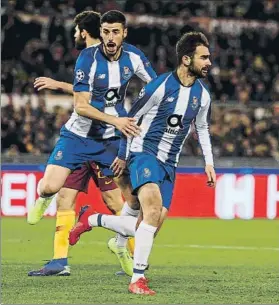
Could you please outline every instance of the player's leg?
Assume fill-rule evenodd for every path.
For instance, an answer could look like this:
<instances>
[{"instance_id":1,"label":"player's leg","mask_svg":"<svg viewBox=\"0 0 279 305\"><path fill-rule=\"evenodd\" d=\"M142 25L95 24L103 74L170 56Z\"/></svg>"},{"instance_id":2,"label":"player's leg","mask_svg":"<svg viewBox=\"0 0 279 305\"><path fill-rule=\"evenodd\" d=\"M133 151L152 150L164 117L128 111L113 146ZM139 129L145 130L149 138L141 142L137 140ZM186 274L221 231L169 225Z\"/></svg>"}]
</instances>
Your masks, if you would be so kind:
<instances>
[{"instance_id":1,"label":"player's leg","mask_svg":"<svg viewBox=\"0 0 279 305\"><path fill-rule=\"evenodd\" d=\"M139 215L139 219L131 216L122 216L103 214L97 213L91 214L85 213L87 206L81 208L80 216L76 224L73 228L70 233L70 244L75 245L78 241L81 235L86 232L91 231L90 229L94 227L101 227L126 236L134 237L137 229L139 225L143 219L143 216ZM167 208L163 207L161 213L158 227L155 233L157 235L166 217L168 212Z\"/></svg>"},{"instance_id":2,"label":"player's leg","mask_svg":"<svg viewBox=\"0 0 279 305\"><path fill-rule=\"evenodd\" d=\"M55 165L48 165L45 170L44 177L39 181L37 189L39 196L34 205L29 209L27 219L28 223L33 225L39 222L39 221L43 216L44 213L50 204L54 196L60 189L64 184L67 178L71 171L69 168L59 166Z\"/></svg>"},{"instance_id":3,"label":"player's leg","mask_svg":"<svg viewBox=\"0 0 279 305\"><path fill-rule=\"evenodd\" d=\"M75 208L76 200L79 190L67 188L63 187L57 194L57 204L56 225L56 229L54 239L54 247L53 260L63 260L63 264L68 265L67 258L68 258L69 244L68 237L69 239L69 233L75 223Z\"/></svg>"},{"instance_id":4,"label":"player's leg","mask_svg":"<svg viewBox=\"0 0 279 305\"><path fill-rule=\"evenodd\" d=\"M131 194L131 189L130 184L129 177L122 175L121 179L114 179L115 183L117 184L121 191L126 201L123 206L121 211L121 215L125 216L125 215L137 217L139 212L139 205L136 197ZM106 141L105 146L105 152L101 154L98 161L96 156L94 160L101 168L103 175L108 176L113 176L113 172L110 168L110 166L115 159L117 155L119 147L120 142L119 138L116 138ZM128 238L124 236L117 235L117 247L123 248L127 246ZM109 246L109 247L114 243L110 243Z\"/></svg>"},{"instance_id":5,"label":"player's leg","mask_svg":"<svg viewBox=\"0 0 279 305\"><path fill-rule=\"evenodd\" d=\"M54 195L61 189L72 170L76 169L79 165L84 163L82 154L83 150L87 149L86 142L80 137L66 130L62 129L61 132L60 137L51 154L48 161L44 176L40 182L39 182L37 190L40 197L38 198L33 206L28 212L27 220L29 224L36 224L42 218Z\"/></svg>"},{"instance_id":6,"label":"player's leg","mask_svg":"<svg viewBox=\"0 0 279 305\"><path fill-rule=\"evenodd\" d=\"M69 175L63 187L54 198L57 204L56 225L56 229L54 237L54 252L53 259L41 269L29 272L28 275L31 276L60 275L70 275L70 268L68 264L69 237L69 233L75 222L75 205L77 196L80 191L87 193L89 181L91 176L85 163L81 168L76 170Z\"/></svg>"},{"instance_id":7,"label":"player's leg","mask_svg":"<svg viewBox=\"0 0 279 305\"><path fill-rule=\"evenodd\" d=\"M134 272L129 289L132 293L154 294L154 292L147 287L147 283L144 276L144 272L148 264L148 258L150 254L153 243L154 236L156 232L160 227L167 214L166 208L168 208L171 200L173 189L173 183L167 179L168 175L155 158L145 156L144 158L137 158L131 163L130 168L132 182L134 191L139 191L138 195L141 203L143 214L143 220L138 224L137 220L130 216L118 216L96 214L89 217L80 218L77 226L70 232L70 243L75 244L82 233L88 231L90 227L101 226L117 232L123 235L132 236L136 235L136 245L134 261ZM162 188L162 193L164 198L162 198L160 187ZM165 207L163 209L163 202ZM138 229L136 230L137 225Z\"/></svg>"},{"instance_id":8,"label":"player's leg","mask_svg":"<svg viewBox=\"0 0 279 305\"><path fill-rule=\"evenodd\" d=\"M136 192L141 206L143 219L138 225L135 235L135 244L134 265L133 274L129 288L129 292L137 294L155 294L155 292L149 289L144 275L153 244L155 235L161 225L163 220L161 217L165 217L167 213L163 213L163 204L168 207L172 196L173 184L169 179L169 173L165 170L165 166L154 157L153 156L141 153L132 155L129 164L129 168L131 175L131 179L134 195Z\"/></svg>"},{"instance_id":9,"label":"player's leg","mask_svg":"<svg viewBox=\"0 0 279 305\"><path fill-rule=\"evenodd\" d=\"M137 218L139 214L139 204L138 200L136 196L132 195L132 189L129 175L122 175L121 177L117 178L114 179L117 184L119 187L125 199L126 200L120 213L121 216L130 216L135 217ZM128 246L131 250L132 253L134 253L134 239L129 238L118 233L117 238L117 244L119 247L123 247L127 245L128 243Z\"/></svg>"},{"instance_id":10,"label":"player's leg","mask_svg":"<svg viewBox=\"0 0 279 305\"><path fill-rule=\"evenodd\" d=\"M108 242L108 247L111 251L111 252L115 254L122 268L123 272L117 272L117 274L126 274L130 276L132 275L133 267L133 262L132 258L134 253L134 237L122 237L119 233L114 237L110 238ZM101 193L104 201L109 209L116 215L121 215L123 209L123 203L122 194L119 188ZM124 204L127 205L127 203ZM128 238L128 243L127 241Z\"/></svg>"},{"instance_id":11,"label":"player's leg","mask_svg":"<svg viewBox=\"0 0 279 305\"><path fill-rule=\"evenodd\" d=\"M92 177L102 193L102 197L108 208L113 214L121 214L123 210L123 201L122 194L120 190L112 179L106 176L104 176L98 165L93 162L90 162L90 165L93 172ZM118 238L119 234L117 236L110 239L108 243L108 247L117 257L120 263L122 270L127 274L131 276L133 267L133 263L131 255L133 255L134 248L129 247L129 242L127 251L127 237L124 238L124 242ZM124 207L128 204L125 202ZM131 241L130 244L131 247Z\"/></svg>"},{"instance_id":12,"label":"player's leg","mask_svg":"<svg viewBox=\"0 0 279 305\"><path fill-rule=\"evenodd\" d=\"M94 162L89 162L87 163L88 169L91 173L92 179L94 180L95 184L99 189L101 191L101 195L104 202L109 210L114 214L116 214L120 212L123 206L123 201L122 194L120 190L113 180L113 179L104 175L101 170L99 165L98 165Z\"/></svg>"},{"instance_id":13,"label":"player's leg","mask_svg":"<svg viewBox=\"0 0 279 305\"><path fill-rule=\"evenodd\" d=\"M123 207L124 200L123 202L121 190L117 187L117 188L111 190L101 191L101 195L104 202L109 210L115 215L119 215Z\"/></svg>"},{"instance_id":14,"label":"player's leg","mask_svg":"<svg viewBox=\"0 0 279 305\"><path fill-rule=\"evenodd\" d=\"M39 195L43 197L49 197L54 195L61 189L65 182L68 176L71 172L71 169L57 165L52 164L48 164L46 168L44 174L39 186L38 187Z\"/></svg>"}]
</instances>

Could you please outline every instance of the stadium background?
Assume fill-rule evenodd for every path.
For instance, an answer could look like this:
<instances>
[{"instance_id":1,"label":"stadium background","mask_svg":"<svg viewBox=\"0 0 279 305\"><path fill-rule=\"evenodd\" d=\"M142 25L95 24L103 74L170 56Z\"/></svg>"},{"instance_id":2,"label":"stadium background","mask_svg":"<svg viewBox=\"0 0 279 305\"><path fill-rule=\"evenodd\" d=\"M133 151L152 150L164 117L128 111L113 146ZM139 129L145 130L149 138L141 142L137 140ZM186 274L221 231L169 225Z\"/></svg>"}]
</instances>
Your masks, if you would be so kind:
<instances>
[{"instance_id":1,"label":"stadium background","mask_svg":"<svg viewBox=\"0 0 279 305\"><path fill-rule=\"evenodd\" d=\"M207 79L213 98L211 132L216 168L220 168L222 183L228 188L226 192L207 190L202 177L203 161L195 132L183 147L179 171L188 174L179 174L174 203L179 201L181 212L176 209L175 216L215 216L218 202L223 202L222 209L236 209L237 204L246 204L249 210L260 209L256 216L274 218L278 198L277 177L269 175L278 174L279 160L279 7L278 1L194 1L95 1L87 0L75 1L5 1L2 10L2 61L1 86L2 94L1 131L3 175L9 174L4 177L4 188L2 193L4 197L2 213L7 215L22 214L25 209L17 209L17 205L27 206L33 199L34 194L17 199L8 191L9 187L14 189L12 172L20 169L24 171L22 178L15 176L22 188L28 193L26 181L30 173L34 173L38 181L37 171L41 171L59 135L60 128L67 120L72 110L72 96L48 90L39 93L33 87L33 80L39 76L47 76L61 81L72 82L72 74L78 53L74 48L73 27L72 20L75 15L85 9L93 9L102 13L110 9L120 9L126 13L128 22L128 42L134 44L143 50L150 59L158 75L174 68L176 61L174 54L175 43L180 35L190 30L202 30L210 39L213 66ZM131 102L143 84L135 77L131 82L127 94L127 102ZM250 193L251 197L235 196L240 199L230 202L227 194L241 194L241 188L245 189L244 193ZM182 189L181 184L189 187L188 198L177 192ZM195 187L201 187L203 196L196 198ZM253 211L245 215L237 215L243 218L253 218ZM204 212L208 207L208 200L212 206L210 211ZM192 212L195 201L200 206ZM28 167L22 165L30 163L38 166ZM98 196L97 204L101 203ZM254 175L252 179L248 174Z\"/></svg>"},{"instance_id":2,"label":"stadium background","mask_svg":"<svg viewBox=\"0 0 279 305\"><path fill-rule=\"evenodd\" d=\"M206 187L206 179L203 173L203 161L195 132L183 148L172 207L169 215L188 219L169 219L156 242L151 263L154 276L168 283L171 275L173 280L165 294L165 284L159 289L165 298L143 301L147 303L236 303L279 303L275 282L278 277L278 220L269 221L279 217L279 5L276 0L215 1L79 0L26 0L2 1L1 37L2 49L1 93L2 216L23 216L36 197L36 184L43 174L45 162L59 135L60 128L67 120L72 110L72 97L61 92L45 91L38 93L33 88L34 77L47 76L61 81L72 82L73 69L78 53L74 48L72 19L75 15L84 9L92 9L102 13L111 9L119 9L126 13L128 24L128 42L140 47L149 58L158 74L171 70L175 64L174 45L181 34L194 29L203 31L210 40L213 66L208 78L213 101L211 133L218 180L215 191ZM25 276L29 267L37 267L41 259L51 255L52 232L54 228L54 218L46 219L36 229L28 227L23 218L4 217L2 224L3 299L8 303L75 303L92 302L91 297L86 301L78 299L81 284L87 287L86 277L91 277L92 259L86 247L72 250L73 262L80 266L82 281L72 276L71 289L58 280L44 282L44 288L53 290L52 297L43 291L39 298L36 294L36 289L41 289L40 282L32 281L33 291ZM97 272L106 274L99 282L111 281L110 272L102 265L103 261L111 267L111 258L107 258L101 234L94 245L89 237L88 240ZM123 287L117 281L112 300L110 289L95 282L91 292L96 293L98 302L123 302ZM96 211L106 211L99 195L92 183L88 197L80 194L78 206L85 203L93 203ZM131 102L143 85L136 79L132 79L127 94L127 101ZM68 297L57 292L56 285L60 285L67 290ZM54 216L56 210L52 205L46 214ZM211 277L212 267L219 274L214 281ZM208 295L207 285L203 286L207 278L212 288ZM235 218L245 219L262 218L244 222ZM21 298L13 292L21 288ZM182 286L187 295L187 299L180 292ZM21 279L20 283L13 281L19 275ZM130 297L127 302L139 302ZM182 281L190 275L190 281ZM18 258L18 252L25 253ZM201 294L194 292L194 286ZM235 219L232 223L226 219ZM160 252L164 248L164 257Z\"/></svg>"}]
</instances>

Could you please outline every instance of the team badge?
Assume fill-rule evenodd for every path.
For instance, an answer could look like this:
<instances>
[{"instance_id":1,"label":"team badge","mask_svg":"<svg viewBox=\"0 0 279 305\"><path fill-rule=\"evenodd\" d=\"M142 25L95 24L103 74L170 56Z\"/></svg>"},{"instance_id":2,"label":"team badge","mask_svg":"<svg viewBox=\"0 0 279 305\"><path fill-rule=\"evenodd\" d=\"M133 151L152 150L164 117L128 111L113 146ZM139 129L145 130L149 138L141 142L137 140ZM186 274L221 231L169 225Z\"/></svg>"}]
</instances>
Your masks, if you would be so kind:
<instances>
[{"instance_id":1,"label":"team badge","mask_svg":"<svg viewBox=\"0 0 279 305\"><path fill-rule=\"evenodd\" d=\"M80 69L79 68L76 72L76 80L79 82L83 80L85 76L85 73Z\"/></svg>"},{"instance_id":2,"label":"team badge","mask_svg":"<svg viewBox=\"0 0 279 305\"><path fill-rule=\"evenodd\" d=\"M193 110L196 110L199 104L198 102L198 98L195 96L194 95L191 106Z\"/></svg>"},{"instance_id":3,"label":"team badge","mask_svg":"<svg viewBox=\"0 0 279 305\"><path fill-rule=\"evenodd\" d=\"M149 178L151 174L151 172L149 168L144 168L144 176L145 178Z\"/></svg>"},{"instance_id":4,"label":"team badge","mask_svg":"<svg viewBox=\"0 0 279 305\"><path fill-rule=\"evenodd\" d=\"M63 158L63 154L62 151L58 151L54 158L56 160L61 160Z\"/></svg>"},{"instance_id":5,"label":"team badge","mask_svg":"<svg viewBox=\"0 0 279 305\"><path fill-rule=\"evenodd\" d=\"M122 77L126 80L130 78L131 78L132 74L131 70L128 68L130 67L124 66L123 71Z\"/></svg>"}]
</instances>

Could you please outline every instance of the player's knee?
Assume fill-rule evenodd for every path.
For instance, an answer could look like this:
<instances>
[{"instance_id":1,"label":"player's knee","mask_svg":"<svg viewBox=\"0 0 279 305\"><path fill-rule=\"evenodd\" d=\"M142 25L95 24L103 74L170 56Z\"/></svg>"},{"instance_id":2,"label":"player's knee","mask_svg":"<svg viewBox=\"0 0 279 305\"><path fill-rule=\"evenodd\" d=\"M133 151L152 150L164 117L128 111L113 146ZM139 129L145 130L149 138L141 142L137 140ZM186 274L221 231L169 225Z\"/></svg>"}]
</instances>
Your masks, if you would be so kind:
<instances>
[{"instance_id":1,"label":"player's knee","mask_svg":"<svg viewBox=\"0 0 279 305\"><path fill-rule=\"evenodd\" d=\"M160 190L157 184L153 183L148 183L141 187L138 193L139 199L142 205L143 204L147 206L147 207L152 205L159 201L161 202L162 201L161 198Z\"/></svg>"},{"instance_id":2,"label":"player's knee","mask_svg":"<svg viewBox=\"0 0 279 305\"><path fill-rule=\"evenodd\" d=\"M161 215L162 209L162 199L159 187L155 184L153 183L149 183L151 184L146 184L139 192L139 196L140 202L143 207L143 216L144 220L151 224L156 225L158 224Z\"/></svg>"},{"instance_id":3,"label":"player's knee","mask_svg":"<svg viewBox=\"0 0 279 305\"><path fill-rule=\"evenodd\" d=\"M57 185L54 185L56 184L50 181L45 181L43 180L41 184L40 191L41 195L44 196L51 196L57 193L59 189L58 190Z\"/></svg>"},{"instance_id":4,"label":"player's knee","mask_svg":"<svg viewBox=\"0 0 279 305\"><path fill-rule=\"evenodd\" d=\"M61 189L57 195L56 204L57 202L57 208L59 211L64 210L74 210L75 206L75 198L70 197L66 190Z\"/></svg>"}]
</instances>

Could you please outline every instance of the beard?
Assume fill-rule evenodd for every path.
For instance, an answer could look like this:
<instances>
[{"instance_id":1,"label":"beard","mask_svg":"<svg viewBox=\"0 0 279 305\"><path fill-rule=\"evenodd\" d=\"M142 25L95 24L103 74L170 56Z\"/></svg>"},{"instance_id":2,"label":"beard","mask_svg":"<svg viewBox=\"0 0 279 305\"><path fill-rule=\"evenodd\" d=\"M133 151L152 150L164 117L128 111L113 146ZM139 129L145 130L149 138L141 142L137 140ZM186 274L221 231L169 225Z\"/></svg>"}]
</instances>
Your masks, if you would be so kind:
<instances>
[{"instance_id":1,"label":"beard","mask_svg":"<svg viewBox=\"0 0 279 305\"><path fill-rule=\"evenodd\" d=\"M194 76L197 78L205 78L207 76L208 72L208 68L205 68L199 69L194 65L193 61L192 61L189 67L189 72Z\"/></svg>"},{"instance_id":2,"label":"beard","mask_svg":"<svg viewBox=\"0 0 279 305\"><path fill-rule=\"evenodd\" d=\"M124 35L122 35L122 39L123 40L119 41L119 45L118 45L114 42L110 42L104 43L104 47L105 53L111 56L113 56L117 54L120 48L121 48L124 41Z\"/></svg>"},{"instance_id":3,"label":"beard","mask_svg":"<svg viewBox=\"0 0 279 305\"><path fill-rule=\"evenodd\" d=\"M86 48L86 44L85 39L83 39L80 35L75 41L75 48L78 50L84 50L82 49Z\"/></svg>"}]
</instances>

